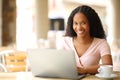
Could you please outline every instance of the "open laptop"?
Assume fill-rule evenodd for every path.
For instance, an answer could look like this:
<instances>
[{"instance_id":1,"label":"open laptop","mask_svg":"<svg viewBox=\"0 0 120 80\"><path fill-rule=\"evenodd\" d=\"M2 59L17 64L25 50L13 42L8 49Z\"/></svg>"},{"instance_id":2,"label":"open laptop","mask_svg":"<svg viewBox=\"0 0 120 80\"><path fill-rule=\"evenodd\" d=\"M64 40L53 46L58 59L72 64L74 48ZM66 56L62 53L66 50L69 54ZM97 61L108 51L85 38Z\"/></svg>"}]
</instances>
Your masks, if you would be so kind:
<instances>
[{"instance_id":1,"label":"open laptop","mask_svg":"<svg viewBox=\"0 0 120 80\"><path fill-rule=\"evenodd\" d=\"M75 58L74 52L70 50L65 50L49 49L41 49L37 48L39 49L28 49L28 60L29 60L32 73L35 76L43 77L52 78L62 78L75 79L79 79L85 76L86 75L78 75L77 70Z\"/></svg>"}]
</instances>

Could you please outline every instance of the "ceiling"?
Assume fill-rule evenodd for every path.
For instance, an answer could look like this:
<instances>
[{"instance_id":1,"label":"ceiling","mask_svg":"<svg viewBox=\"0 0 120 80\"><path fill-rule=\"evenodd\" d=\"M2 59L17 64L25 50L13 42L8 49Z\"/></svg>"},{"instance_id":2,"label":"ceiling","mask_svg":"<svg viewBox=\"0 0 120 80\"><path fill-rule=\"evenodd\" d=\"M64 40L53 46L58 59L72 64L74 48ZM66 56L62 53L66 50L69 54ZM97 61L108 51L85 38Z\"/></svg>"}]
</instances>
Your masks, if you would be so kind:
<instances>
[{"instance_id":1,"label":"ceiling","mask_svg":"<svg viewBox=\"0 0 120 80\"><path fill-rule=\"evenodd\" d=\"M92 5L93 6L106 7L107 1L109 0L62 0L65 2L75 3L84 4Z\"/></svg>"}]
</instances>

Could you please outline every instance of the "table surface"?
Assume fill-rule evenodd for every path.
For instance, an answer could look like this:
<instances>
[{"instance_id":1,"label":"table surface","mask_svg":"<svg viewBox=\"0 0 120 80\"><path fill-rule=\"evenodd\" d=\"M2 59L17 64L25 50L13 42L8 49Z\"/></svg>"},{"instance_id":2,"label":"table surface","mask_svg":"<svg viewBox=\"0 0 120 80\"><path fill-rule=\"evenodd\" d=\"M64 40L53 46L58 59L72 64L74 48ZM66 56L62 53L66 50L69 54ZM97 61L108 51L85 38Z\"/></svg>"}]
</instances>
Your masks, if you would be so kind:
<instances>
[{"instance_id":1,"label":"table surface","mask_svg":"<svg viewBox=\"0 0 120 80\"><path fill-rule=\"evenodd\" d=\"M0 72L0 80L69 80L67 79L62 79L50 78L46 78L34 77L31 72ZM87 75L87 76L79 80L103 80L102 78L99 78L94 75ZM118 77L111 80L120 80L120 72L115 73L119 76ZM105 78L104 80L107 80Z\"/></svg>"}]
</instances>

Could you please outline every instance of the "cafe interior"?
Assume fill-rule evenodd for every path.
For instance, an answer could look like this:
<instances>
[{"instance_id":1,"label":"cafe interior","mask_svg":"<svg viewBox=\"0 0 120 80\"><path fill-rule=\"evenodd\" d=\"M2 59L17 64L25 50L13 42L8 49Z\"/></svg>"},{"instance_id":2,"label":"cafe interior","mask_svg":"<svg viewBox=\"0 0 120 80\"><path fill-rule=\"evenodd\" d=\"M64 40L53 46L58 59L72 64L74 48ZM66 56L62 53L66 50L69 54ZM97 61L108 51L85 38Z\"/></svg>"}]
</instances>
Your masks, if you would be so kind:
<instances>
[{"instance_id":1,"label":"cafe interior","mask_svg":"<svg viewBox=\"0 0 120 80\"><path fill-rule=\"evenodd\" d=\"M15 74L16 72L29 72L31 70L29 69L29 64L27 60L27 49L29 49L29 48L57 48L60 47L58 43L59 43L59 40L64 34L68 17L70 13L76 7L80 5L89 5L97 11L99 16L100 16L105 32L107 36L107 40L111 48L112 58L113 59L113 69L114 69L114 71L120 71L120 16L119 15L120 14L120 0L0 0L0 75L1 75L1 72L13 73ZM2 78L2 80L4 80L5 77L5 75L2 74L4 77ZM5 79L5 80L9 80L10 79L10 74L9 74L9 79ZM11 80L18 80L18 79L11 79ZM23 79L19 79L19 80L23 80ZM28 80L28 79L24 79L24 80ZM95 80L99 80L99 79L95 79ZM18 73L18 74L21 74L21 73ZM32 79L29 79L32 80Z\"/></svg>"}]
</instances>

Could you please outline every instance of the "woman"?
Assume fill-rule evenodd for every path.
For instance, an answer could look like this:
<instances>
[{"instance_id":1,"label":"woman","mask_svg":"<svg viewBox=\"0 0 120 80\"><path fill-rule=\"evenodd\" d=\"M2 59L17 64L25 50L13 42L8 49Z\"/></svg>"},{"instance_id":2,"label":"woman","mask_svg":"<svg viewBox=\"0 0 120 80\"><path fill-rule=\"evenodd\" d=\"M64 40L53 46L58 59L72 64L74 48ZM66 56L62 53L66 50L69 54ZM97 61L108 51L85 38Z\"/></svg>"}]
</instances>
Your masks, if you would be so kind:
<instances>
[{"instance_id":1,"label":"woman","mask_svg":"<svg viewBox=\"0 0 120 80\"><path fill-rule=\"evenodd\" d=\"M75 53L76 61L78 69L78 73L80 74L84 74L88 73L91 74L95 74L99 71L96 70L98 69L100 65L99 63L101 58L102 64L103 65L112 65L112 61L110 48L106 40L106 36L101 23L100 19L98 15L95 11L95 10L88 6L84 5L76 8L72 11L68 19L66 31L65 36L64 38L63 36L62 43L58 43L61 45L59 45L62 49L66 49L67 50L72 49Z\"/></svg>"}]
</instances>

